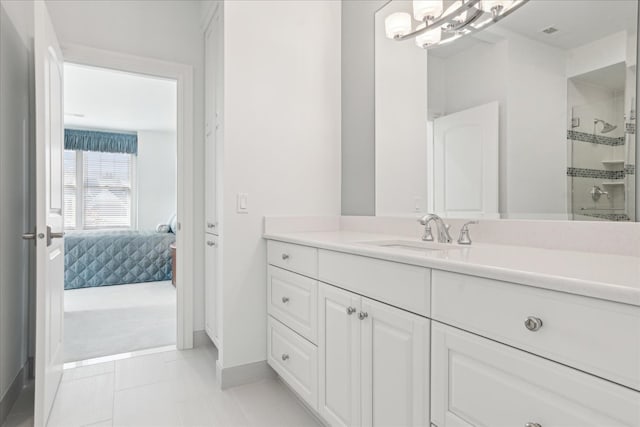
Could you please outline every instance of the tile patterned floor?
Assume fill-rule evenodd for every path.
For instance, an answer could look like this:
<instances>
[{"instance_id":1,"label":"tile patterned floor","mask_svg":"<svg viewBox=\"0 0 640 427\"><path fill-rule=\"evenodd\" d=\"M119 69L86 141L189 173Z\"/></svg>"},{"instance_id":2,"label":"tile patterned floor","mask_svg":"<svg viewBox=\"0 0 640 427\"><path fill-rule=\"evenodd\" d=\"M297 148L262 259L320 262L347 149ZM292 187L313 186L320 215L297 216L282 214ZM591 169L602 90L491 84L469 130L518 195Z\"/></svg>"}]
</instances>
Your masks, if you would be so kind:
<instances>
[{"instance_id":1,"label":"tile patterned floor","mask_svg":"<svg viewBox=\"0 0 640 427\"><path fill-rule=\"evenodd\" d=\"M318 422L283 384L276 380L266 380L222 391L216 388L216 374L215 370L216 350L211 344L186 351L171 351L136 357L66 370L49 421L48 427L113 426L152 427L169 426L264 426L319 427ZM11 426L28 426L30 420L19 423L14 416Z\"/></svg>"}]
</instances>

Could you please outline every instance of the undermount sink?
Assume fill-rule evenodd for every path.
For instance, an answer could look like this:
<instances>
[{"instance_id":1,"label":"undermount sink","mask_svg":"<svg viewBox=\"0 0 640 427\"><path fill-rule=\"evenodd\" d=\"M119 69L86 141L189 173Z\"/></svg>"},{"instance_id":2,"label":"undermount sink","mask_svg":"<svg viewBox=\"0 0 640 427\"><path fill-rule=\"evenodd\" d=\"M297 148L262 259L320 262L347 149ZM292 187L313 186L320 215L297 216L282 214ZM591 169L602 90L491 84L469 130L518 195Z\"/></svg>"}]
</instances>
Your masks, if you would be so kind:
<instances>
[{"instance_id":1,"label":"undermount sink","mask_svg":"<svg viewBox=\"0 0 640 427\"><path fill-rule=\"evenodd\" d=\"M428 242L397 240L387 240L385 241L371 241L361 242L359 243L375 246L387 248L407 250L417 251L421 252L438 251L457 249L456 247L451 244L445 244L432 242Z\"/></svg>"}]
</instances>

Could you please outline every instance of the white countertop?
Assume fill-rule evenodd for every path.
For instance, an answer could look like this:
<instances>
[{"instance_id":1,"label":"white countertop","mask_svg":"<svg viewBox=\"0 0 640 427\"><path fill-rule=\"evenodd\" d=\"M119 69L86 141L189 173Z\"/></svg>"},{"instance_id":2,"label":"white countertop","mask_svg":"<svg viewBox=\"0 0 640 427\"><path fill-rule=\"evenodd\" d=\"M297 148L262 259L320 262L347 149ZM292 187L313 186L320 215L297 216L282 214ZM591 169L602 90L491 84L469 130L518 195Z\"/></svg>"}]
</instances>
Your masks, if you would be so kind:
<instances>
[{"instance_id":1,"label":"white countertop","mask_svg":"<svg viewBox=\"0 0 640 427\"><path fill-rule=\"evenodd\" d=\"M572 251L544 249L520 246L491 245L474 242L471 246L447 245L451 249L423 252L406 249L375 246L361 242L398 240L420 242L418 238L413 239L401 236L343 231L324 232L301 232L265 234L264 238L387 260L494 279L640 306L640 258L636 257Z\"/></svg>"}]
</instances>

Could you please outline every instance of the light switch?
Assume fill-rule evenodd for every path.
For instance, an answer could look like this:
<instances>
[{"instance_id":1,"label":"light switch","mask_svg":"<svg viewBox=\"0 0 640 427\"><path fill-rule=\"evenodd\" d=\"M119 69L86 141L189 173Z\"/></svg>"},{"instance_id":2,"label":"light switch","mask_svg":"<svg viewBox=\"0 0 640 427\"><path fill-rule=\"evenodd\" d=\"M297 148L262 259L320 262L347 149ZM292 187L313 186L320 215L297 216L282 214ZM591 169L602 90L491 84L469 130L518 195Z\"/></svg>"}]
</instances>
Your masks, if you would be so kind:
<instances>
[{"instance_id":1,"label":"light switch","mask_svg":"<svg viewBox=\"0 0 640 427\"><path fill-rule=\"evenodd\" d=\"M238 193L237 196L237 213L248 213L248 194L246 193Z\"/></svg>"}]
</instances>

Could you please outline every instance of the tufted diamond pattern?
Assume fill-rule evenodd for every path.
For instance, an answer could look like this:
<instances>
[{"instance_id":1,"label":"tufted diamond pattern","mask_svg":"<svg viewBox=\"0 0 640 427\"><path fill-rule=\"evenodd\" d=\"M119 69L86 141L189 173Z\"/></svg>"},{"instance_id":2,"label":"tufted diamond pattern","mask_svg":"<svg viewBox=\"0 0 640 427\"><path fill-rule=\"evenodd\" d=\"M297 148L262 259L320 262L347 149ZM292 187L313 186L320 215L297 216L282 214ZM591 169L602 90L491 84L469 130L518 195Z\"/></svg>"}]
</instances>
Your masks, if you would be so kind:
<instances>
[{"instance_id":1,"label":"tufted diamond pattern","mask_svg":"<svg viewBox=\"0 0 640 427\"><path fill-rule=\"evenodd\" d=\"M175 235L171 233L159 233L151 231L103 231L99 232L87 232L69 233L65 238L65 289L72 289L141 282L171 280L171 267L170 244L175 241Z\"/></svg>"}]
</instances>

